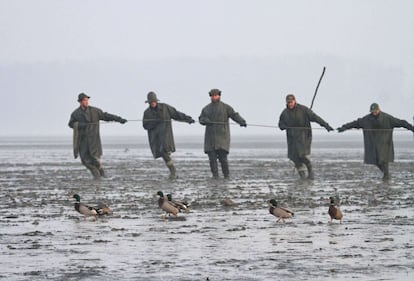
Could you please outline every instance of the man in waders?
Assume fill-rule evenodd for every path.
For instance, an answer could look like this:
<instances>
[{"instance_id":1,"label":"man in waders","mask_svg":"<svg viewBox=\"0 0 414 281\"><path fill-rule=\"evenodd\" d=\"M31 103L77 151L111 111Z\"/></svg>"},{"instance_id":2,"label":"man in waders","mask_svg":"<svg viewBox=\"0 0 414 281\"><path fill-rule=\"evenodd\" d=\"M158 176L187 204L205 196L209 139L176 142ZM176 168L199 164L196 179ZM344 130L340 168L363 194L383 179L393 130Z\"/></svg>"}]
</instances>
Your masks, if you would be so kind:
<instances>
[{"instance_id":1,"label":"man in waders","mask_svg":"<svg viewBox=\"0 0 414 281\"><path fill-rule=\"evenodd\" d=\"M74 130L74 155L76 159L79 153L83 165L84 165L89 169L95 179L99 179L105 175L100 159L102 155L102 148L100 136L100 127L99 122L100 120L109 121L115 121L123 124L127 122L127 120L115 115L104 112L100 109L95 107L89 106L89 99L90 97L83 93L78 94L78 101L81 105L70 115L69 127Z\"/></svg>"},{"instance_id":2,"label":"man in waders","mask_svg":"<svg viewBox=\"0 0 414 281\"><path fill-rule=\"evenodd\" d=\"M220 162L224 178L229 178L229 169L227 156L229 152L230 144L230 135L229 118L238 123L242 127L247 127L246 121L228 104L221 102L221 91L217 89L213 89L208 93L211 99L211 103L204 107L199 118L200 125L206 125L204 144L204 152L209 156L210 168L214 179L218 179L218 167L217 158Z\"/></svg>"},{"instance_id":3,"label":"man in waders","mask_svg":"<svg viewBox=\"0 0 414 281\"><path fill-rule=\"evenodd\" d=\"M175 179L177 176L175 167L171 155L175 150L175 146L172 127L171 119L184 122L191 124L195 122L192 117L178 111L173 107L164 103L160 103L155 93L150 91L147 95L147 102L149 106L145 111L143 117L143 127L147 130L149 143L153 157L156 159L162 157L170 172L169 179Z\"/></svg>"},{"instance_id":4,"label":"man in waders","mask_svg":"<svg viewBox=\"0 0 414 281\"><path fill-rule=\"evenodd\" d=\"M345 124L338 128L338 132L343 132L346 130L354 128L363 129L364 143L364 163L375 165L380 169L383 174L383 180L387 182L390 178L389 167L389 163L394 161L393 130L394 128L401 127L414 131L413 126L406 121L398 119L384 112L381 112L379 105L376 102L370 105L370 114L367 115L352 122Z\"/></svg>"},{"instance_id":5,"label":"man in waders","mask_svg":"<svg viewBox=\"0 0 414 281\"><path fill-rule=\"evenodd\" d=\"M286 130L287 141L288 145L288 157L295 165L301 179L306 179L305 169L305 165L308 171L308 179L313 180L314 178L314 173L310 159L312 136L312 130L310 122L315 122L326 129L328 132L334 130L331 126L309 108L296 102L295 96L292 94L286 95L286 109L280 114L279 125L280 130Z\"/></svg>"}]
</instances>

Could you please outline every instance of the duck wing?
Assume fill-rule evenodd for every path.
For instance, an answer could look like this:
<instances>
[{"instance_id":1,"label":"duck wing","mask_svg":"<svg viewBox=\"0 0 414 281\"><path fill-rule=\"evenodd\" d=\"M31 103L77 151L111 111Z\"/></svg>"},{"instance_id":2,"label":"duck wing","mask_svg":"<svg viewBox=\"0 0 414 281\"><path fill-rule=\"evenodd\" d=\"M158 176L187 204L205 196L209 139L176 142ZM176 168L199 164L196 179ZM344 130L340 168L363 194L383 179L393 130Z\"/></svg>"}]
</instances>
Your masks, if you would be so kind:
<instances>
[{"instance_id":1,"label":"duck wing","mask_svg":"<svg viewBox=\"0 0 414 281\"><path fill-rule=\"evenodd\" d=\"M287 213L291 214L291 216L294 216L294 212L290 209L283 207L277 207Z\"/></svg>"},{"instance_id":2,"label":"duck wing","mask_svg":"<svg viewBox=\"0 0 414 281\"><path fill-rule=\"evenodd\" d=\"M279 218L292 218L293 216L293 212L288 209L280 207L270 207L270 209L269 211L275 216Z\"/></svg>"},{"instance_id":3,"label":"duck wing","mask_svg":"<svg viewBox=\"0 0 414 281\"><path fill-rule=\"evenodd\" d=\"M188 212L189 212L189 204L187 202L183 202L174 200L173 201L169 201L169 203L179 210L181 213L181 211Z\"/></svg>"},{"instance_id":4,"label":"duck wing","mask_svg":"<svg viewBox=\"0 0 414 281\"><path fill-rule=\"evenodd\" d=\"M94 208L82 203L76 202L74 206L75 206L75 210L84 215L87 216L93 215L93 216L97 215L97 211Z\"/></svg>"}]
</instances>

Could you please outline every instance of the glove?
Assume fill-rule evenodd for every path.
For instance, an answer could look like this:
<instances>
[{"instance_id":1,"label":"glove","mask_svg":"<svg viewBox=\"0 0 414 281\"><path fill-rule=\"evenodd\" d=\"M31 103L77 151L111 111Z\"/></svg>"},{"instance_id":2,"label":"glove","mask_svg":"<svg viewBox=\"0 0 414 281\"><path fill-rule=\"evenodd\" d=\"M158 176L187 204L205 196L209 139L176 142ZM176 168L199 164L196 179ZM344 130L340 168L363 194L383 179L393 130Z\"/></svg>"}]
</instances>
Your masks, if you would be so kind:
<instances>
[{"instance_id":1,"label":"glove","mask_svg":"<svg viewBox=\"0 0 414 281\"><path fill-rule=\"evenodd\" d=\"M240 124L241 127L247 127L247 125L246 121L242 121Z\"/></svg>"},{"instance_id":2,"label":"glove","mask_svg":"<svg viewBox=\"0 0 414 281\"><path fill-rule=\"evenodd\" d=\"M189 124L191 124L195 123L195 120L194 119L190 117L188 121Z\"/></svg>"},{"instance_id":3,"label":"glove","mask_svg":"<svg viewBox=\"0 0 414 281\"><path fill-rule=\"evenodd\" d=\"M345 131L346 130L343 126L338 128L337 127L337 131L340 133Z\"/></svg>"},{"instance_id":4,"label":"glove","mask_svg":"<svg viewBox=\"0 0 414 281\"><path fill-rule=\"evenodd\" d=\"M326 125L325 127L328 132L335 130L329 125Z\"/></svg>"},{"instance_id":5,"label":"glove","mask_svg":"<svg viewBox=\"0 0 414 281\"><path fill-rule=\"evenodd\" d=\"M120 118L119 121L119 123L124 124L128 121L127 120L122 118Z\"/></svg>"}]
</instances>

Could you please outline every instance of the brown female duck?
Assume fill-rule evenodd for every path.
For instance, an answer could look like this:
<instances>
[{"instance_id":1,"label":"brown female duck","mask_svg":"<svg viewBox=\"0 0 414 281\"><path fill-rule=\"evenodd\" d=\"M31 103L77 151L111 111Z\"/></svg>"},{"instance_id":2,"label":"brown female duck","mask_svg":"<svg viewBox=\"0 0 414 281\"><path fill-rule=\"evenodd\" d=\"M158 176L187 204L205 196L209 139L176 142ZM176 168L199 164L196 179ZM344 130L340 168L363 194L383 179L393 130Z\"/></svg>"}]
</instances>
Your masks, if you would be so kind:
<instances>
[{"instance_id":1,"label":"brown female duck","mask_svg":"<svg viewBox=\"0 0 414 281\"><path fill-rule=\"evenodd\" d=\"M339 208L339 207L335 205L335 199L334 197L330 197L330 206L329 204L328 214L329 214L331 219L330 223L333 223L333 220L340 220L340 223L342 223L343 214Z\"/></svg>"}]
</instances>

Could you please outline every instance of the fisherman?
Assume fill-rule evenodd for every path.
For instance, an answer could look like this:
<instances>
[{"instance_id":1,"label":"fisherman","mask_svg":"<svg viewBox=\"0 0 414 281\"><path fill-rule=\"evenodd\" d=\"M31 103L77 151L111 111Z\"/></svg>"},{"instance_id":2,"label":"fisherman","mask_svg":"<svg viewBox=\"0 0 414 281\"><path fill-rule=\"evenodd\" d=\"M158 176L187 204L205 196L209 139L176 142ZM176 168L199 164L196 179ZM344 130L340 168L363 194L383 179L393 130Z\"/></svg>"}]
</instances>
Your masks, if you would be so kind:
<instances>
[{"instance_id":1,"label":"fisherman","mask_svg":"<svg viewBox=\"0 0 414 281\"><path fill-rule=\"evenodd\" d=\"M380 169L383 174L383 181L387 181L390 179L389 166L389 162L394 162L393 131L394 128L401 127L414 131L413 126L406 121L398 119L386 113L381 111L379 105L376 103L372 103L370 107L370 114L367 115L352 122L345 124L338 128L338 132L343 132L346 130L354 128L363 129L364 143L364 163L375 165Z\"/></svg>"},{"instance_id":2,"label":"fisherman","mask_svg":"<svg viewBox=\"0 0 414 281\"><path fill-rule=\"evenodd\" d=\"M157 96L154 92L149 92L147 95L147 102L149 106L145 111L143 117L143 127L147 130L149 142L152 154L155 159L162 157L170 172L169 180L177 179L176 170L171 155L175 150L175 146L172 127L171 119L184 122L191 124L195 122L193 118L183 113L178 111L173 107L164 103L159 103Z\"/></svg>"},{"instance_id":3,"label":"fisherman","mask_svg":"<svg viewBox=\"0 0 414 281\"><path fill-rule=\"evenodd\" d=\"M218 89L213 89L208 93L211 99L211 103L204 107L199 118L200 125L206 125L204 145L204 152L209 156L210 168L214 179L219 179L217 158L220 162L224 178L229 178L229 168L227 156L229 152L230 144L230 135L229 118L238 123L242 127L247 127L246 121L228 104L221 102L221 91Z\"/></svg>"},{"instance_id":4,"label":"fisherman","mask_svg":"<svg viewBox=\"0 0 414 281\"><path fill-rule=\"evenodd\" d=\"M127 120L115 115L104 112L100 109L95 107L89 106L89 101L90 97L84 93L80 93L78 96L78 101L81 105L70 115L69 127L74 129L74 155L76 159L79 153L83 165L89 169L95 179L99 179L105 176L105 173L101 163L100 157L102 156L102 148L100 136L100 129L99 120L110 121L115 121L123 124L127 122Z\"/></svg>"},{"instance_id":5,"label":"fisherman","mask_svg":"<svg viewBox=\"0 0 414 281\"><path fill-rule=\"evenodd\" d=\"M308 179L313 180L314 178L314 173L310 159L312 136L312 130L310 122L316 122L328 131L333 131L333 128L329 124L307 107L296 102L296 97L292 94L288 94L286 97L286 109L284 109L280 116L279 125L280 130L286 130L287 141L288 145L288 158L294 163L299 175L302 180L306 179L305 166L306 166L308 173Z\"/></svg>"}]
</instances>

